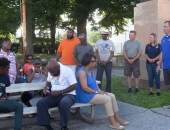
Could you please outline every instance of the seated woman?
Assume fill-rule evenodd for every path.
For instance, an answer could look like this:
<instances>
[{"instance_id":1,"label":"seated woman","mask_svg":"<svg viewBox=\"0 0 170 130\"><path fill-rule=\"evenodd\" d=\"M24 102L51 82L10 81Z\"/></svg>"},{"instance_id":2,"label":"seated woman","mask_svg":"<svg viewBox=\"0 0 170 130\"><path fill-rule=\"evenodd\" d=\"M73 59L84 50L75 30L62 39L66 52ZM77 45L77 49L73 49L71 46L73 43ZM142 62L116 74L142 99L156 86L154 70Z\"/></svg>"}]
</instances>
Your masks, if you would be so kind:
<instances>
[{"instance_id":1,"label":"seated woman","mask_svg":"<svg viewBox=\"0 0 170 130\"><path fill-rule=\"evenodd\" d=\"M34 67L33 64L33 59L34 59L33 55L29 54L27 55L26 56L26 62L23 67L23 69L21 65L19 69L18 83L23 83L28 82L28 73L29 69L30 69Z\"/></svg>"},{"instance_id":2,"label":"seated woman","mask_svg":"<svg viewBox=\"0 0 170 130\"><path fill-rule=\"evenodd\" d=\"M26 56L26 62L23 67L23 74L26 76L28 76L28 70L34 67L33 64L33 59L34 59L33 55L29 54L27 55Z\"/></svg>"},{"instance_id":3,"label":"seated woman","mask_svg":"<svg viewBox=\"0 0 170 130\"><path fill-rule=\"evenodd\" d=\"M114 94L106 92L100 90L96 83L92 69L93 68L95 67L96 63L96 59L94 55L87 53L83 56L81 63L83 67L82 67L77 71L76 75L77 81L76 100L77 103L83 103L100 104L104 104L110 123L110 128L120 130L125 128L121 125L128 125L129 123L129 122L122 120L119 116L117 104L116 99Z\"/></svg>"}]
</instances>

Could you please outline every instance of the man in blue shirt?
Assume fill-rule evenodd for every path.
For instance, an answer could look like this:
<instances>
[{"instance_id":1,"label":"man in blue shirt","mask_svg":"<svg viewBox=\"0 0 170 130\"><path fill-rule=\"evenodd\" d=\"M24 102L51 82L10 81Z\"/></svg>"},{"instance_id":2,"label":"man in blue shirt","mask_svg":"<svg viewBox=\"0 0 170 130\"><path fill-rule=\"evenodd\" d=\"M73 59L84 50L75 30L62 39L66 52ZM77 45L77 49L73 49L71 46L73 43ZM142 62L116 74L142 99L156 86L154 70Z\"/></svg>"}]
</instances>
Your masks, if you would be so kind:
<instances>
[{"instance_id":1,"label":"man in blue shirt","mask_svg":"<svg viewBox=\"0 0 170 130\"><path fill-rule=\"evenodd\" d=\"M10 81L8 73L9 71L10 66L9 68L10 61L7 60L9 59L4 58L0 58L0 113L16 112L15 113L15 123L14 130L21 130L22 128L23 109L23 105L22 104L17 102L17 101L12 100L8 100L8 98L6 92L6 87L10 86Z\"/></svg>"},{"instance_id":2,"label":"man in blue shirt","mask_svg":"<svg viewBox=\"0 0 170 130\"><path fill-rule=\"evenodd\" d=\"M157 69L157 72L160 71L160 67L163 61L163 67L164 81L165 85L170 85L170 56L169 52L170 48L170 21L165 21L164 24L164 32L166 35L162 38L161 43L161 52L159 61ZM167 110L170 110L170 105L168 106L164 106L163 108Z\"/></svg>"}]
</instances>

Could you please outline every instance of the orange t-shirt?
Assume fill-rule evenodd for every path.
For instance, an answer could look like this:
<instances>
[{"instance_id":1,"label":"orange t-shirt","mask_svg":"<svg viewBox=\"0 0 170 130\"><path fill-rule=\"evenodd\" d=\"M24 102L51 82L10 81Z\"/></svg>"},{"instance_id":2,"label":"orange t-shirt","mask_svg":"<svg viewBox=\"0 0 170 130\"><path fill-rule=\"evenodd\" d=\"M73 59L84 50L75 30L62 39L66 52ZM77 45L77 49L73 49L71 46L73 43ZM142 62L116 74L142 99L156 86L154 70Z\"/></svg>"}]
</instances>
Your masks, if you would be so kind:
<instances>
[{"instance_id":1,"label":"orange t-shirt","mask_svg":"<svg viewBox=\"0 0 170 130\"><path fill-rule=\"evenodd\" d=\"M28 70L32 68L33 66L33 64L29 64L27 63L25 64L24 64L23 68L25 76L26 75L28 75Z\"/></svg>"},{"instance_id":2,"label":"orange t-shirt","mask_svg":"<svg viewBox=\"0 0 170 130\"><path fill-rule=\"evenodd\" d=\"M57 52L61 52L62 54L61 59L61 63L67 65L76 65L76 62L74 61L73 54L75 45L79 44L80 42L81 41L77 38L75 37L72 39L68 39L66 38L61 41L59 46Z\"/></svg>"}]
</instances>

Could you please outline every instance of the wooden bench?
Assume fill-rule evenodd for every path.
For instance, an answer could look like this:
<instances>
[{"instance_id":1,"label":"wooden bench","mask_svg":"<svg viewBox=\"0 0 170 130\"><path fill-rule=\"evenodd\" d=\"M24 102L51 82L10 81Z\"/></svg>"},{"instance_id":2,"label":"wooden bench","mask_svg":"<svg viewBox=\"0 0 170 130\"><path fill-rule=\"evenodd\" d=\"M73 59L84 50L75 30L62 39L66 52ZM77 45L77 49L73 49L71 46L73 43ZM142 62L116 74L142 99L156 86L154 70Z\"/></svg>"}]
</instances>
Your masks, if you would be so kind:
<instances>
[{"instance_id":1,"label":"wooden bench","mask_svg":"<svg viewBox=\"0 0 170 130\"><path fill-rule=\"evenodd\" d=\"M87 103L87 104L80 103L76 103L70 108L76 108L76 110L75 111L71 109L71 113L77 115L75 116L83 120L88 123L92 123L94 118L94 104ZM21 92L25 91L38 90L42 90L44 87L46 83L47 82L40 82L38 83L25 83L17 84L13 84L9 87L6 88L6 92L9 93ZM37 107L35 106L31 106L33 107L24 107L23 115L28 114L37 113ZM89 118L81 114L80 107L90 106L91 107L90 116ZM11 113L2 113L0 114L0 118L5 117L14 116L15 113L13 112L9 112ZM9 99L15 100L20 99L21 95L18 95L14 96L9 96ZM58 108L56 107L54 108L50 108L50 110L57 110ZM96 81L98 85L99 83L100 85L100 81Z\"/></svg>"}]
</instances>

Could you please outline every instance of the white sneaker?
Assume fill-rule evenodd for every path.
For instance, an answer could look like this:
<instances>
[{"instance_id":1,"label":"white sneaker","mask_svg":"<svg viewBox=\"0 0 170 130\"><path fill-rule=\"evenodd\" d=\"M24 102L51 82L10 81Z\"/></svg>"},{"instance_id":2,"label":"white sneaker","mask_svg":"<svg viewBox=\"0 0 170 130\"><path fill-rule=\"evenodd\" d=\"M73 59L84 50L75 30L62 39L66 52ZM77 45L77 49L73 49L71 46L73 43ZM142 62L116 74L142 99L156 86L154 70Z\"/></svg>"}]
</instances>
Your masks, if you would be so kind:
<instances>
[{"instance_id":1,"label":"white sneaker","mask_svg":"<svg viewBox=\"0 0 170 130\"><path fill-rule=\"evenodd\" d=\"M166 106L164 106L162 107L166 110L170 110L170 105Z\"/></svg>"}]
</instances>

